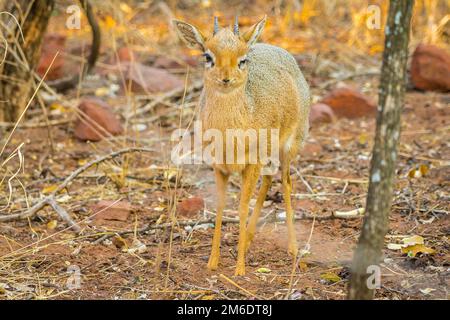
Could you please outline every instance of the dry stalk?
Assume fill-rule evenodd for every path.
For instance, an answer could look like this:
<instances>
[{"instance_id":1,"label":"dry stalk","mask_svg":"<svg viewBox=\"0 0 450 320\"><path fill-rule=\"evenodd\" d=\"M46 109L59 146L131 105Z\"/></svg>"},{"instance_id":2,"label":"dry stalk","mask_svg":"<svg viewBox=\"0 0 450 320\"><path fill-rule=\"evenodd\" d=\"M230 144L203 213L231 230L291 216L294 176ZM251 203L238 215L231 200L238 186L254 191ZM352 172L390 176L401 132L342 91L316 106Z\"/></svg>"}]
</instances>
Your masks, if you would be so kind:
<instances>
[{"instance_id":1,"label":"dry stalk","mask_svg":"<svg viewBox=\"0 0 450 320\"><path fill-rule=\"evenodd\" d=\"M105 161L110 160L120 155L135 152L154 152L154 149L132 147L130 148L126 148L97 158L87 163L73 172L50 194L34 205L29 210L16 214L8 215L4 216L0 216L0 222L10 221L20 219L29 218L49 204L60 216L64 220L77 232L81 230L79 226L72 220L65 210L56 203L56 198L57 194L68 187L70 183L82 173L91 167L99 164Z\"/></svg>"}]
</instances>

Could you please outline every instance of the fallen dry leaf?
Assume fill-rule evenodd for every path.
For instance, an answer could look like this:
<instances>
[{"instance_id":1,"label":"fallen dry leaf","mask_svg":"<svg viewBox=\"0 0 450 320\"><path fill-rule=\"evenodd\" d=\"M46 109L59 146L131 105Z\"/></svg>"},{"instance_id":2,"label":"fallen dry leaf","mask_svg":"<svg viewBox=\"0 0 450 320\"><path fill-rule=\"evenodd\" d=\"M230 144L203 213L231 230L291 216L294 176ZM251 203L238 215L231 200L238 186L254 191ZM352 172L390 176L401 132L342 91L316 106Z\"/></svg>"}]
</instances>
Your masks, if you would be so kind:
<instances>
[{"instance_id":1,"label":"fallen dry leaf","mask_svg":"<svg viewBox=\"0 0 450 320\"><path fill-rule=\"evenodd\" d=\"M121 236L117 235L112 240L112 242L117 248L122 250L127 248L128 246L126 241Z\"/></svg>"},{"instance_id":2,"label":"fallen dry leaf","mask_svg":"<svg viewBox=\"0 0 450 320\"><path fill-rule=\"evenodd\" d=\"M334 283L335 283L341 280L341 278L336 274L332 272L328 272L326 273L322 273L320 276L321 279Z\"/></svg>"},{"instance_id":3,"label":"fallen dry leaf","mask_svg":"<svg viewBox=\"0 0 450 320\"><path fill-rule=\"evenodd\" d=\"M45 194L49 194L56 190L58 186L56 185L51 185L46 187L45 186L42 190L42 193Z\"/></svg>"},{"instance_id":4,"label":"fallen dry leaf","mask_svg":"<svg viewBox=\"0 0 450 320\"><path fill-rule=\"evenodd\" d=\"M271 271L271 269L263 267L260 268L255 271L258 273L270 273Z\"/></svg>"},{"instance_id":5,"label":"fallen dry leaf","mask_svg":"<svg viewBox=\"0 0 450 320\"><path fill-rule=\"evenodd\" d=\"M414 257L419 253L430 254L434 254L435 252L435 250L426 246L422 244L417 244L413 245L402 248L402 253L406 253L409 257Z\"/></svg>"},{"instance_id":6,"label":"fallen dry leaf","mask_svg":"<svg viewBox=\"0 0 450 320\"><path fill-rule=\"evenodd\" d=\"M424 244L424 238L418 235L413 235L413 236L402 239L402 241L404 244L409 246L419 244Z\"/></svg>"},{"instance_id":7,"label":"fallen dry leaf","mask_svg":"<svg viewBox=\"0 0 450 320\"><path fill-rule=\"evenodd\" d=\"M57 224L57 220L52 220L47 223L47 227L50 231L51 230L55 229L58 223Z\"/></svg>"},{"instance_id":8,"label":"fallen dry leaf","mask_svg":"<svg viewBox=\"0 0 450 320\"><path fill-rule=\"evenodd\" d=\"M430 168L426 165L423 165L423 164L418 167L411 169L408 173L408 177L411 178L420 178L424 176L428 173L429 169Z\"/></svg>"}]
</instances>

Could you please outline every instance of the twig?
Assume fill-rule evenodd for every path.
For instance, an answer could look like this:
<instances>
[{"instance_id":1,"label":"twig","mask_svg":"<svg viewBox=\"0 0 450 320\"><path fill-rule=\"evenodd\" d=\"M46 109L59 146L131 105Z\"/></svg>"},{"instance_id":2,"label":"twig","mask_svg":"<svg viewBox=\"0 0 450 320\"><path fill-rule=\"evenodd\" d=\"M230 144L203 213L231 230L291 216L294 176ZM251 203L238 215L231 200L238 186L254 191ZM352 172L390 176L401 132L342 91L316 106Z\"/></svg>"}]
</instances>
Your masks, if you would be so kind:
<instances>
[{"instance_id":1,"label":"twig","mask_svg":"<svg viewBox=\"0 0 450 320\"><path fill-rule=\"evenodd\" d=\"M350 183L361 184L367 184L369 180L365 179L355 179L331 177L303 174L303 177L307 177L319 179L334 181L346 182Z\"/></svg>"},{"instance_id":2,"label":"twig","mask_svg":"<svg viewBox=\"0 0 450 320\"><path fill-rule=\"evenodd\" d=\"M145 106L137 110L127 114L125 117L129 119L135 116L140 115L150 110L160 103L161 103L165 100L182 93L185 91L189 91L195 89L199 89L204 84L200 81L193 83L189 88L189 90L186 90L185 86L177 88L174 89L163 94L159 96L155 97L155 99Z\"/></svg>"},{"instance_id":3,"label":"twig","mask_svg":"<svg viewBox=\"0 0 450 320\"><path fill-rule=\"evenodd\" d=\"M255 298L259 300L261 300L263 299L259 296L253 293L242 287L232 280L223 274L220 274L219 277L225 280L240 290L247 295L248 295L251 297Z\"/></svg>"},{"instance_id":4,"label":"twig","mask_svg":"<svg viewBox=\"0 0 450 320\"><path fill-rule=\"evenodd\" d=\"M94 243L100 243L109 238L115 235L119 235L119 236L136 233L143 233L152 230L162 229L172 227L173 224L169 222L170 223L156 224L149 224L145 226L138 229L132 229L119 232L109 232L101 237L94 241ZM176 226L194 226L199 224L214 223L216 218L212 217L207 219L197 220L185 220L177 221ZM239 219L237 218L223 217L223 223L238 223Z\"/></svg>"},{"instance_id":5,"label":"twig","mask_svg":"<svg viewBox=\"0 0 450 320\"><path fill-rule=\"evenodd\" d=\"M219 290L217 289L201 287L196 285L186 284L181 284L181 286L187 288L188 290L192 290L192 288L194 288L198 290L202 290L212 292L218 295L219 295L226 300L232 300L231 298L227 296ZM227 290L229 291L237 293L239 293L238 291L234 290Z\"/></svg>"},{"instance_id":6,"label":"twig","mask_svg":"<svg viewBox=\"0 0 450 320\"><path fill-rule=\"evenodd\" d=\"M138 229L133 229L117 232L111 231L102 232L107 233L102 236L93 242L97 244L115 235L123 236L124 235L137 233L138 234L146 232L152 230L162 229L172 227L173 224L169 222L170 223L156 224L149 224ZM295 215L294 220L319 220L342 219L353 219L362 217L364 216L337 216L333 213L329 215L323 216L316 216L306 213L303 213ZM215 217L205 219L197 220L185 220L177 221L176 224L178 226L193 226L201 224L214 223L216 219ZM238 223L240 222L239 218L225 217L222 218L224 223ZM286 219L279 219L276 221L283 221ZM91 236L99 235L96 233Z\"/></svg>"},{"instance_id":7,"label":"twig","mask_svg":"<svg viewBox=\"0 0 450 320\"><path fill-rule=\"evenodd\" d=\"M322 220L341 219L353 219L361 217L363 217L362 215L356 216L358 215L348 216L336 215L334 212L330 214L322 216L318 216L311 214L306 213L302 213L299 215L295 215L295 220Z\"/></svg>"},{"instance_id":8,"label":"twig","mask_svg":"<svg viewBox=\"0 0 450 320\"><path fill-rule=\"evenodd\" d=\"M45 79L57 56L59 52L57 52L54 56L49 66L40 81L25 107L16 122L14 126L6 140L0 152L0 158L5 150L5 149L14 133L24 116L29 107L34 99Z\"/></svg>"},{"instance_id":9,"label":"twig","mask_svg":"<svg viewBox=\"0 0 450 320\"><path fill-rule=\"evenodd\" d=\"M65 209L60 206L56 201L54 197L50 197L52 198L48 198L47 202L63 220L67 222L69 226L71 226L73 230L78 234L81 230L80 226L72 219Z\"/></svg>"},{"instance_id":10,"label":"twig","mask_svg":"<svg viewBox=\"0 0 450 320\"><path fill-rule=\"evenodd\" d=\"M321 89L325 89L329 86L338 82L345 80L351 79L356 77L371 76L375 76L380 75L380 71L376 70L378 71L372 71L361 73L354 73L341 77L334 79L329 80L325 82L321 85L318 87Z\"/></svg>"},{"instance_id":11,"label":"twig","mask_svg":"<svg viewBox=\"0 0 450 320\"><path fill-rule=\"evenodd\" d=\"M56 120L50 121L48 123L44 122L34 123L25 123L20 125L20 129L38 128L61 125L69 123L73 120L70 119L64 119L60 120ZM15 123L9 122L0 122L0 127L6 128L10 128L14 127Z\"/></svg>"},{"instance_id":12,"label":"twig","mask_svg":"<svg viewBox=\"0 0 450 320\"><path fill-rule=\"evenodd\" d=\"M27 218L32 216L42 209L46 206L51 204L54 200L57 194L61 191L67 188L70 183L78 176L85 171L91 167L100 163L114 158L118 156L126 153L137 152L154 152L154 149L144 148L131 147L116 151L104 156L98 157L98 158L87 163L70 174L51 194L43 199L28 210L21 213L15 214L10 215L0 216L0 222L10 221L14 220Z\"/></svg>"},{"instance_id":13,"label":"twig","mask_svg":"<svg viewBox=\"0 0 450 320\"><path fill-rule=\"evenodd\" d=\"M335 211L334 214L335 217L344 218L355 217L364 215L365 211L365 208L358 208L353 210L347 211Z\"/></svg>"}]
</instances>

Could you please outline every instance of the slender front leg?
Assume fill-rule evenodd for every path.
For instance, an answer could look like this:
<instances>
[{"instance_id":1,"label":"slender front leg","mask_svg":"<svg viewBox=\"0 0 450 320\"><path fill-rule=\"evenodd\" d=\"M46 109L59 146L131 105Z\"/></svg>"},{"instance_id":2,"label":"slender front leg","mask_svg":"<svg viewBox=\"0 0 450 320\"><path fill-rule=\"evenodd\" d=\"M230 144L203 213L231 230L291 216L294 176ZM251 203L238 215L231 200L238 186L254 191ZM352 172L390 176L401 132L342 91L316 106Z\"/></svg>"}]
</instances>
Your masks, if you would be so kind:
<instances>
[{"instance_id":1,"label":"slender front leg","mask_svg":"<svg viewBox=\"0 0 450 320\"><path fill-rule=\"evenodd\" d=\"M263 177L256 204L248 223L246 239L246 251L248 251L250 245L254 237L258 220L267 194L272 182L272 175L264 175Z\"/></svg>"},{"instance_id":2,"label":"slender front leg","mask_svg":"<svg viewBox=\"0 0 450 320\"><path fill-rule=\"evenodd\" d=\"M240 199L239 212L240 228L239 232L238 253L237 263L235 273L235 275L245 275L245 258L246 236L246 226L248 215L249 207L249 203L256 186L260 173L260 167L256 165L248 165L244 170L242 174L241 195Z\"/></svg>"},{"instance_id":3,"label":"slender front leg","mask_svg":"<svg viewBox=\"0 0 450 320\"><path fill-rule=\"evenodd\" d=\"M215 175L217 194L218 198L217 201L217 209L216 220L213 238L211 252L208 264L207 266L209 270L216 270L218 266L220 255L221 230L223 210L224 210L226 199L226 189L229 176L228 174L224 174L221 170L215 168Z\"/></svg>"},{"instance_id":4,"label":"slender front leg","mask_svg":"<svg viewBox=\"0 0 450 320\"><path fill-rule=\"evenodd\" d=\"M291 198L292 184L290 176L290 161L288 157L285 157L285 159L282 163L282 178L283 194L285 205L286 211L286 215L288 231L288 251L294 258L297 256L298 248L294 225L294 213L292 209L291 202Z\"/></svg>"}]
</instances>

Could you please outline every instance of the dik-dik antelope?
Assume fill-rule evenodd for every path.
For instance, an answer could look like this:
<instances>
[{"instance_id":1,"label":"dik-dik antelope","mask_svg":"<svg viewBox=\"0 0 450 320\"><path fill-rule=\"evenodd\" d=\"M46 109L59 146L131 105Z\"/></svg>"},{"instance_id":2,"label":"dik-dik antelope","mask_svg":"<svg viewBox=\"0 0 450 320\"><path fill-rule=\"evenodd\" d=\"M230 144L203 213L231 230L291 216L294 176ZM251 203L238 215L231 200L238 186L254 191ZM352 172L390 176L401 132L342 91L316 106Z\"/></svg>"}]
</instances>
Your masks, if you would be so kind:
<instances>
[{"instance_id":1,"label":"dik-dik antelope","mask_svg":"<svg viewBox=\"0 0 450 320\"><path fill-rule=\"evenodd\" d=\"M237 18L233 28L219 28L217 18L214 19L214 30L212 36L206 36L195 27L182 21L174 20L174 24L180 35L189 47L201 50L205 59L204 86L200 100L200 114L203 130L216 129L224 133L228 129L279 130L278 145L279 163L281 167L281 176L286 213L288 232L288 251L295 259L298 249L294 226L294 213L291 206L291 193L290 164L306 138L309 128L310 93L308 85L293 56L283 49L272 45L256 43L266 23L266 16L244 33L240 35ZM213 270L217 269L219 263L222 216L226 201L226 187L230 174L237 172L242 176L239 212L240 221L237 264L234 275L245 275L245 254L254 236L257 223L264 201L272 181L272 175L262 175L262 182L253 212L247 224L250 201L256 187L263 165L262 160L256 163L217 163L213 165L217 188L217 213L211 253L208 264L208 269Z\"/></svg>"}]
</instances>

